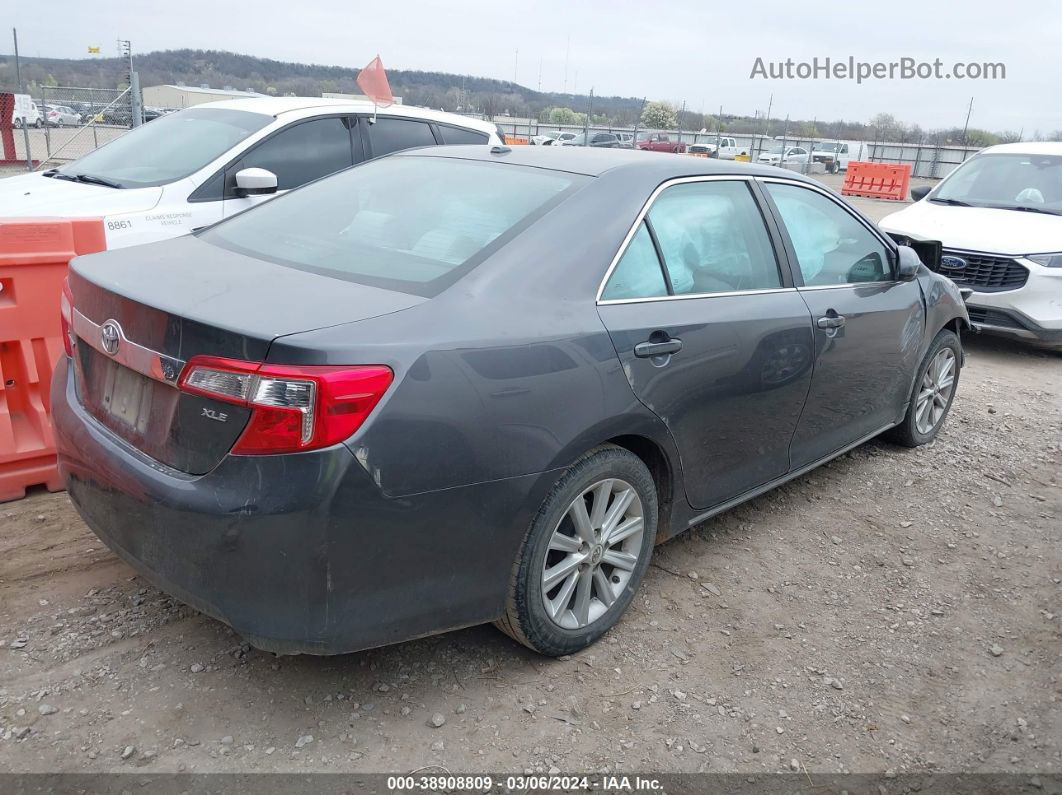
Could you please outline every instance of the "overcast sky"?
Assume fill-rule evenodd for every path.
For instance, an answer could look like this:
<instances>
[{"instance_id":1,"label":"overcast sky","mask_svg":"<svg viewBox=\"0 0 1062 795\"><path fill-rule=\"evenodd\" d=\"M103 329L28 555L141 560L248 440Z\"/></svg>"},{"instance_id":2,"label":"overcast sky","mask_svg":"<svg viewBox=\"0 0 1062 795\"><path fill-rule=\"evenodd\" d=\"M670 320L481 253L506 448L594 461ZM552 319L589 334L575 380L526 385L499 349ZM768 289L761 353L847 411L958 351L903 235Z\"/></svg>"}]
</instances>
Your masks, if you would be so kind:
<instances>
[{"instance_id":1,"label":"overcast sky","mask_svg":"<svg viewBox=\"0 0 1062 795\"><path fill-rule=\"evenodd\" d=\"M700 0L533 0L529 2L453 0L380 0L376 2L263 0L182 0L176 3L53 0L37 3L11 1L5 15L18 29L22 54L82 58L88 45L102 45L105 54L115 55L117 37L130 38L136 51L183 48L222 49L271 58L359 68L379 52L386 67L443 71L509 79L537 88L668 99L695 111L764 112L773 93L773 117L866 120L879 111L928 127L962 126L970 96L975 97L971 126L1045 133L1062 129L1062 12L1052 0L965 0L961 3L899 0L836 3L800 0L707 3ZM907 56L926 62L940 57L948 71L954 62L1003 62L1007 68L1005 80L874 80L858 85L853 81L749 79L755 61L809 60L815 57L889 62Z\"/></svg>"}]
</instances>

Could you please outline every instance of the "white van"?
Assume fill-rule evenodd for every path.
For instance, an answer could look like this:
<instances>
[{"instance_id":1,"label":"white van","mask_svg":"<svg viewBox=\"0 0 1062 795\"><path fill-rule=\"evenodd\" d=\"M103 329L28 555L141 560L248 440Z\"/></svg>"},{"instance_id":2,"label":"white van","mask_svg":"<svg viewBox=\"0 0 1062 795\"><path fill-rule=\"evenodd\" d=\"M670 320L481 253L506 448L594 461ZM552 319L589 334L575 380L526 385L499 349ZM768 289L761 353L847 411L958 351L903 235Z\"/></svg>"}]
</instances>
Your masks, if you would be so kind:
<instances>
[{"instance_id":1,"label":"white van","mask_svg":"<svg viewBox=\"0 0 1062 795\"><path fill-rule=\"evenodd\" d=\"M30 95L24 94L14 94L14 101L13 124L14 128L20 128L24 126L29 126L40 128L44 123L38 107Z\"/></svg>"},{"instance_id":2,"label":"white van","mask_svg":"<svg viewBox=\"0 0 1062 795\"><path fill-rule=\"evenodd\" d=\"M166 115L126 133L101 148L60 167L0 180L0 217L103 217L108 249L119 248L183 235L226 218L285 191L375 157L407 148L454 144L502 145L494 123L400 104L375 111L371 102L319 98L265 97L213 102Z\"/></svg>"}]
</instances>

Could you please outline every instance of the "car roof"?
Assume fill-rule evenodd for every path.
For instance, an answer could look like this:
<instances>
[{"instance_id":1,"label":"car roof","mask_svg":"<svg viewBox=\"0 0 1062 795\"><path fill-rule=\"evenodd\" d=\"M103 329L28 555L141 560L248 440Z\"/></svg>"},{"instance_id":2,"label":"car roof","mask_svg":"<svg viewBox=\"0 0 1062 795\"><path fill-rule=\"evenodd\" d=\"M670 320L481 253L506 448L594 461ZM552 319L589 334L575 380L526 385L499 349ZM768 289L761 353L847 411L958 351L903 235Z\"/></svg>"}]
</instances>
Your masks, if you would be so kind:
<instances>
[{"instance_id":1,"label":"car roof","mask_svg":"<svg viewBox=\"0 0 1062 795\"><path fill-rule=\"evenodd\" d=\"M431 147L411 150L391 155L404 157L415 156L444 157L497 162L576 173L596 177L609 172L622 171L628 175L663 180L687 176L736 175L741 176L784 176L788 178L809 181L794 172L769 166L668 153L657 153L638 150L585 147L542 147L522 145L499 147L465 145L461 146Z\"/></svg>"},{"instance_id":2,"label":"car roof","mask_svg":"<svg viewBox=\"0 0 1062 795\"><path fill-rule=\"evenodd\" d=\"M1008 154L1055 155L1062 156L1062 142L1020 142L1014 143L997 145L986 148L980 153Z\"/></svg>"},{"instance_id":3,"label":"car roof","mask_svg":"<svg viewBox=\"0 0 1062 795\"><path fill-rule=\"evenodd\" d=\"M201 109L243 110L278 117L283 114L313 115L319 113L351 113L370 114L375 113L379 116L400 116L457 125L486 132L496 132L495 125L490 122L465 116L408 105L391 105L385 108L375 107L372 101L314 97L252 97L217 101L194 107Z\"/></svg>"}]
</instances>

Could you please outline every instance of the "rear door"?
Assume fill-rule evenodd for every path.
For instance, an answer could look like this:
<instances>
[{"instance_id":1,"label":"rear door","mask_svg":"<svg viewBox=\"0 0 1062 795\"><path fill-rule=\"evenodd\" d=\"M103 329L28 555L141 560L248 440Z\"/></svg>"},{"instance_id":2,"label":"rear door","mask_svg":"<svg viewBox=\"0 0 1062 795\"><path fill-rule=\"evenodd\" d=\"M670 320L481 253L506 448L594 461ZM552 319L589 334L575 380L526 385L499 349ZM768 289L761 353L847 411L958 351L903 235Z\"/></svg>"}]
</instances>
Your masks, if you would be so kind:
<instances>
[{"instance_id":1,"label":"rear door","mask_svg":"<svg viewBox=\"0 0 1062 795\"><path fill-rule=\"evenodd\" d=\"M678 179L658 189L613 265L599 295L599 311L637 397L666 422L679 449L688 499L694 507L707 508L787 473L789 445L811 381L812 332L809 311L794 288L752 180L730 177Z\"/></svg>"},{"instance_id":2,"label":"rear door","mask_svg":"<svg viewBox=\"0 0 1062 795\"><path fill-rule=\"evenodd\" d=\"M829 192L797 182L769 179L762 184L781 223L801 298L806 302L815 325L815 363L810 393L792 443L792 461L794 469L817 460L896 423L905 409L924 331L925 311L918 281L903 282L895 279L896 259L894 245Z\"/></svg>"},{"instance_id":3,"label":"rear door","mask_svg":"<svg viewBox=\"0 0 1062 795\"><path fill-rule=\"evenodd\" d=\"M374 122L368 119L363 129L363 138L367 145L367 158L379 157L394 152L412 148L438 145L430 123L426 120L387 116L378 116Z\"/></svg>"}]
</instances>

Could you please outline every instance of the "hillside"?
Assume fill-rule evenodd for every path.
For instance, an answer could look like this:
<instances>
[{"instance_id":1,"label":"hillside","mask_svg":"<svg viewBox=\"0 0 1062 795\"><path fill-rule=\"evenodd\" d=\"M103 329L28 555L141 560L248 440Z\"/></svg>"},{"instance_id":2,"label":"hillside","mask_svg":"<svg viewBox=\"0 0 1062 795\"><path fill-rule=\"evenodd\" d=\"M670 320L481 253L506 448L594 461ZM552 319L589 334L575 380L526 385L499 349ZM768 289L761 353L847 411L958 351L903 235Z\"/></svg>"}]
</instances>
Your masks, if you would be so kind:
<instances>
[{"instance_id":1,"label":"hillside","mask_svg":"<svg viewBox=\"0 0 1062 795\"><path fill-rule=\"evenodd\" d=\"M134 61L143 86L181 82L191 85L207 84L214 88L232 87L276 95L319 96L324 92L360 93L355 82L359 68L288 62L215 50L184 49L137 54ZM541 118L547 108L566 108L585 113L590 102L588 95L539 92L510 81L448 73L387 69L392 92L408 104L456 111L480 113L490 118L502 115ZM790 120L787 125L777 118L768 122L761 116L723 115L722 129L735 134L764 133L779 135L785 130L789 135L860 140L967 142L972 145L986 145L1020 138L1017 133L992 133L975 129L927 130L880 112L867 124L856 121ZM127 62L120 58L65 59L22 57L21 65L24 84L35 95L41 85L113 88L126 85ZM631 126L642 108L642 97L593 97L594 123ZM719 129L716 117L682 110L678 114L679 125L685 130ZM14 91L16 84L13 56L0 54L0 90Z\"/></svg>"},{"instance_id":2,"label":"hillside","mask_svg":"<svg viewBox=\"0 0 1062 795\"><path fill-rule=\"evenodd\" d=\"M206 84L218 88L228 86L271 94L317 96L324 92L360 93L355 83L359 68L285 62L228 52L184 49L148 53L135 56L135 67L140 74L142 86L182 82L192 85ZM585 111L590 99L585 95L538 92L509 81L436 72L409 71L388 68L388 78L394 94L402 97L405 103L452 110L473 110L490 114L507 112L516 116L535 116L548 106L563 106ZM30 87L45 84L110 88L125 84L126 62L119 58L71 59L21 57L23 82ZM594 96L594 112L604 114L617 121L634 118L641 106L641 98L603 97ZM13 56L0 56L0 86L13 91L15 83Z\"/></svg>"}]
</instances>

